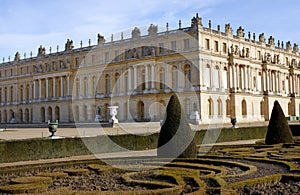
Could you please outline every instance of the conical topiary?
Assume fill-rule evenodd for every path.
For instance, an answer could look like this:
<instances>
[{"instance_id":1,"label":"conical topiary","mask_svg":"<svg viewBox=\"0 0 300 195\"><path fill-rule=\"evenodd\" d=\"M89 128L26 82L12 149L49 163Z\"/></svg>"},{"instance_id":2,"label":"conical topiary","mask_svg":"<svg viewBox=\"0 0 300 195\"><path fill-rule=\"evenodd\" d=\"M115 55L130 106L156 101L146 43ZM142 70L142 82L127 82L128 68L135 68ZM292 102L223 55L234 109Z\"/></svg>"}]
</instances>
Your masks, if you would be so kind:
<instances>
[{"instance_id":1,"label":"conical topiary","mask_svg":"<svg viewBox=\"0 0 300 195\"><path fill-rule=\"evenodd\" d=\"M161 128L161 129L158 141L158 148L157 153L159 158L195 158L197 153L196 146L194 139L195 134L191 129L186 118L185 114L181 108L181 105L176 95L172 95L168 104L166 112L165 121Z\"/></svg>"},{"instance_id":2,"label":"conical topiary","mask_svg":"<svg viewBox=\"0 0 300 195\"><path fill-rule=\"evenodd\" d=\"M267 135L266 136L265 143L269 145L273 144L284 143L292 143L293 141L293 137L289 126L281 107L278 101L275 101L268 127Z\"/></svg>"}]
</instances>

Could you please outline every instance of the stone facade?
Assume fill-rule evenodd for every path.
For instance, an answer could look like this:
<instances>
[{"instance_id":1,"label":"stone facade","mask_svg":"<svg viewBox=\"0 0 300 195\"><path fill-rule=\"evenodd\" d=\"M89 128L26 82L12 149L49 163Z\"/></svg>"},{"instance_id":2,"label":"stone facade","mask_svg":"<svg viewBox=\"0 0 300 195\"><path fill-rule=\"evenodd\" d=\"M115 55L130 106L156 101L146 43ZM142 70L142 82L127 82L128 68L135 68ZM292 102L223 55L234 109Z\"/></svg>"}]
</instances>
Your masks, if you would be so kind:
<instances>
[{"instance_id":1,"label":"stone facade","mask_svg":"<svg viewBox=\"0 0 300 195\"><path fill-rule=\"evenodd\" d=\"M62 122L94 122L99 106L103 120L109 120L109 112L108 107L112 105L118 106L118 121L158 121L163 119L165 107L172 93L179 95L183 107L188 117L195 111L199 112L200 120L202 124L230 122L230 117L236 117L238 122L264 121L269 120L274 101L279 101L286 116L300 116L300 59L298 45L287 42L285 48L283 43L278 41L277 46L273 37L269 38L267 43L263 33L259 35L257 41L255 34L245 36L244 30L241 26L234 35L229 23L225 25L225 32L221 32L219 25L217 30L211 29L211 21L208 28L202 26L202 19L197 15L192 19L190 27L182 28L181 21L177 30L168 30L168 24L165 32L158 32L158 26L150 25L147 35L142 35L139 28L133 28L132 37L124 39L123 32L120 40L114 40L113 35L110 42L106 42L103 36L99 34L97 45L91 45L84 47L75 48L72 40L67 40L64 51L50 52L47 55L45 47L39 46L37 57L21 58L20 53L16 53L14 61L0 63L0 123L8 123L14 114L18 123L41 123L51 120L58 120Z\"/></svg>"}]
</instances>

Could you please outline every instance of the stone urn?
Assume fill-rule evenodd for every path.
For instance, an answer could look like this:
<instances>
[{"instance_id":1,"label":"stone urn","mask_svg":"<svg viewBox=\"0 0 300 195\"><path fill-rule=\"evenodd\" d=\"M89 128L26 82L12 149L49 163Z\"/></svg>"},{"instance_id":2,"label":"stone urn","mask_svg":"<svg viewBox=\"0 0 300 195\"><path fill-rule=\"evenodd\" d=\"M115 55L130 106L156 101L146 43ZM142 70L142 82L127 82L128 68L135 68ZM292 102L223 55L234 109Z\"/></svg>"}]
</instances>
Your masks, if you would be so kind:
<instances>
[{"instance_id":1,"label":"stone urn","mask_svg":"<svg viewBox=\"0 0 300 195\"><path fill-rule=\"evenodd\" d=\"M116 118L118 106L110 106L108 107L110 110L111 119L108 121L111 123L118 123L118 119Z\"/></svg>"},{"instance_id":2,"label":"stone urn","mask_svg":"<svg viewBox=\"0 0 300 195\"><path fill-rule=\"evenodd\" d=\"M54 135L57 130L58 124L58 120L57 120L54 122L50 122L50 120L48 120L48 128L50 133L51 133L50 137L56 136Z\"/></svg>"},{"instance_id":3,"label":"stone urn","mask_svg":"<svg viewBox=\"0 0 300 195\"><path fill-rule=\"evenodd\" d=\"M236 125L237 121L235 117L232 117L231 120L232 128L236 128Z\"/></svg>"}]
</instances>

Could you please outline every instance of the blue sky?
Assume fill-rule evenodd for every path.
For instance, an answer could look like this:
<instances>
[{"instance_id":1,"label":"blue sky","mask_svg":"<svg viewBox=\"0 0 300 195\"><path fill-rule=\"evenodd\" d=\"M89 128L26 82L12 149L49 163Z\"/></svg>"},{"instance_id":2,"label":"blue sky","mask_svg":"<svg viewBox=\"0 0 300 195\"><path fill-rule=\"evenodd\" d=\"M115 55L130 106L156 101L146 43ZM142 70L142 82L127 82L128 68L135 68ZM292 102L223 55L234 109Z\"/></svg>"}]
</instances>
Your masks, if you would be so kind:
<instances>
[{"instance_id":1,"label":"blue sky","mask_svg":"<svg viewBox=\"0 0 300 195\"><path fill-rule=\"evenodd\" d=\"M8 58L10 55L12 60L15 53L19 51L22 57L25 51L28 57L31 50L34 56L36 55L39 45L45 46L48 53L50 45L54 49L58 44L61 51L67 38L72 39L76 48L82 39L84 45L88 45L88 39L92 39L92 44L96 43L96 38L98 33L103 34L109 41L111 33L118 33L122 31L130 32L135 26L142 27L147 27L152 23L164 27L168 21L171 29L178 28L178 20L182 20L183 27L190 25L191 18L198 12L199 16L203 18L203 25L208 26L208 20L212 20L213 29L219 24L223 31L225 23L230 23L235 31L240 25L244 28L246 33L249 32L259 34L264 32L267 38L271 35L277 40L288 41L294 42L300 44L300 2L296 0L201 0L150 0L146 1L136 0L119 1L115 0L79 0L55 0L49 1L33 0L29 1L19 0L0 0L0 57L2 63L2 57Z\"/></svg>"}]
</instances>

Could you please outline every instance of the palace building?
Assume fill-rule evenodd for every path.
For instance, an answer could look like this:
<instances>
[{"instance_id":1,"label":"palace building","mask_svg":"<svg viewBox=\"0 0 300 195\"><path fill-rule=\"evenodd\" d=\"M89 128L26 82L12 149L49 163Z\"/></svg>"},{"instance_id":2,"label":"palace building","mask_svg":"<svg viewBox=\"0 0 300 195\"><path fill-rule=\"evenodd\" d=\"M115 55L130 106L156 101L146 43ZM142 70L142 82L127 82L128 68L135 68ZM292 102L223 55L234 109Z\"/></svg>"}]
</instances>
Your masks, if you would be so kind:
<instances>
[{"instance_id":1,"label":"palace building","mask_svg":"<svg viewBox=\"0 0 300 195\"><path fill-rule=\"evenodd\" d=\"M183 28L180 20L178 29L172 30L167 26L163 32L159 32L157 26L151 24L148 29L148 33L142 34L140 29L136 27L131 31L131 36L125 39L122 32L119 40L115 40L113 35L108 42L99 33L97 45L92 45L90 40L88 46L83 47L81 42L79 47L74 48L72 40L67 40L64 51L54 51L50 48L48 54L45 48L41 46L36 57L31 54L23 57L17 52L14 59L0 64L0 123L10 123L13 117L17 123L43 123L49 120L69 123L78 122L95 122L96 113L101 114L101 118L104 122L109 119L108 107L112 105L118 106L118 118L120 122L131 121L158 121L163 119L166 105L174 92L178 95L187 117L192 117L198 111L201 124L220 123L230 123L230 118L235 116L238 122L269 121L274 101L278 100L281 105L285 115L294 118L300 115L300 58L298 45L276 41L272 36L266 39L263 33L258 36L250 33L245 33L241 26L234 32L229 23L225 25L225 30L221 31L219 26L213 30L209 21L208 27L203 27L202 20L197 14L191 21L191 25Z\"/></svg>"}]
</instances>

